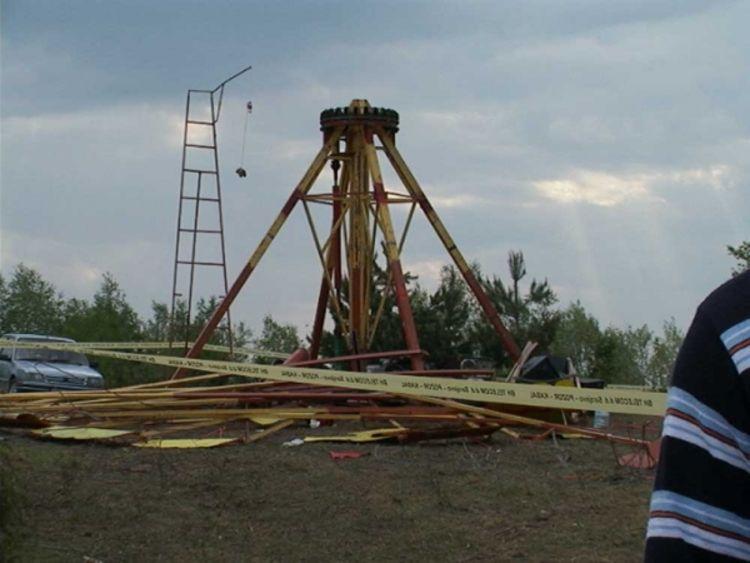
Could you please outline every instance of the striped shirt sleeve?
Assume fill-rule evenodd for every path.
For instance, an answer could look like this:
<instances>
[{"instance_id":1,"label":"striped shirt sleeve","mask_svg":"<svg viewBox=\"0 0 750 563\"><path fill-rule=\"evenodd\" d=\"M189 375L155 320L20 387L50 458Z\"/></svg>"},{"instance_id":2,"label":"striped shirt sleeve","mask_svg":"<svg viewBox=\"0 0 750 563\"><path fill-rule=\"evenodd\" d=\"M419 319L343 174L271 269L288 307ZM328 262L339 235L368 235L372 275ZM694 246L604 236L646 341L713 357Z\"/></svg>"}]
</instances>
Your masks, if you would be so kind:
<instances>
[{"instance_id":1,"label":"striped shirt sleeve","mask_svg":"<svg viewBox=\"0 0 750 563\"><path fill-rule=\"evenodd\" d=\"M667 409L664 421L660 461L651 500L646 543L645 561L750 561L750 297L750 274L743 274L713 293L699 308L678 356L668 396Z\"/></svg>"}]
</instances>

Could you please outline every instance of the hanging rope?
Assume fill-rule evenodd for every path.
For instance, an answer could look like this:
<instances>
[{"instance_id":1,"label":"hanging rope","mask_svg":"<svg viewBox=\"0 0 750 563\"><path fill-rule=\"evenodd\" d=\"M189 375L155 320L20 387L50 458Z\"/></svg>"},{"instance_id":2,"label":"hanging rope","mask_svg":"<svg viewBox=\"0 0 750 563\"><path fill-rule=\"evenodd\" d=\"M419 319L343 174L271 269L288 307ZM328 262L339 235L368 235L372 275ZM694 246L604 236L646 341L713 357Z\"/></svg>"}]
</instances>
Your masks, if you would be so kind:
<instances>
[{"instance_id":1,"label":"hanging rope","mask_svg":"<svg viewBox=\"0 0 750 563\"><path fill-rule=\"evenodd\" d=\"M248 101L246 105L247 111L245 117L243 132L240 166L235 171L240 178L244 178L248 175L244 167L245 149L246 147L247 131L250 114L252 113L252 101Z\"/></svg>"}]
</instances>

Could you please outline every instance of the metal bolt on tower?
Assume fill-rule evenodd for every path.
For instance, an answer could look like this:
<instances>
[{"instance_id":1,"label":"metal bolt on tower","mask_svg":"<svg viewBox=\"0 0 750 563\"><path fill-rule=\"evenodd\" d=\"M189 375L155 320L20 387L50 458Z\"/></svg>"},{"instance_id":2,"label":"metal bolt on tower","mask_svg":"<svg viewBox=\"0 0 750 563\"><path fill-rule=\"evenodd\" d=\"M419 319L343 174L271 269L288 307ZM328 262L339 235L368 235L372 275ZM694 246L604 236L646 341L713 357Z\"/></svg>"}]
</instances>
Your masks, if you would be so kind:
<instances>
[{"instance_id":1,"label":"metal bolt on tower","mask_svg":"<svg viewBox=\"0 0 750 563\"><path fill-rule=\"evenodd\" d=\"M351 361L352 369L363 370L362 359L399 356L410 358L411 370L425 373L425 353L421 349L401 263L401 253L416 207L422 211L463 277L508 354L515 361L520 353L517 344L504 326L497 312L396 147L395 138L399 123L398 113L390 109L373 107L365 100L353 100L349 106L324 110L320 117L323 145L258 246L188 352L187 357L197 357L295 207L301 202L310 227L323 272L311 335L310 360L298 361L294 365L313 365L332 360L318 358L327 310L332 312L337 330L343 337L349 349L350 355L337 359ZM377 330L386 299L391 291L398 310L405 350L371 353L370 345ZM383 247L387 286L380 296L373 294L377 242ZM379 150L384 153L403 186L404 192L393 191L384 185L378 154ZM310 208L312 204L328 205L331 211L330 227L324 237L318 233ZM401 235L397 236L391 214L392 205L409 205L409 213ZM314 183L328 162L334 176L330 191L311 193ZM179 369L173 377L182 375Z\"/></svg>"}]
</instances>

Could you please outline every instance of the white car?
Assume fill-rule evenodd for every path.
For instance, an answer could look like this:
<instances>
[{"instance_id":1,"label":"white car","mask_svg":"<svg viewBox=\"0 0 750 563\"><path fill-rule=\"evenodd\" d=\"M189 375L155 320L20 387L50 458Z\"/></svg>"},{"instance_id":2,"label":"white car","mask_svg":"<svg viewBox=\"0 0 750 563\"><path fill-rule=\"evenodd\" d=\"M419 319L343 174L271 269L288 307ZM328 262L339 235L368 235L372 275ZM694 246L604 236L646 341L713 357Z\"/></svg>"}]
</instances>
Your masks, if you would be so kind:
<instances>
[{"instance_id":1,"label":"white car","mask_svg":"<svg viewBox=\"0 0 750 563\"><path fill-rule=\"evenodd\" d=\"M59 350L36 348L25 348L7 345L0 349L0 391L5 391L10 393L34 391L65 390L84 390L101 389L105 386L103 376L89 362L86 356L80 353L67 350ZM75 343L72 339L30 334L7 334L2 336L2 340L8 340L16 342L50 342Z\"/></svg>"}]
</instances>

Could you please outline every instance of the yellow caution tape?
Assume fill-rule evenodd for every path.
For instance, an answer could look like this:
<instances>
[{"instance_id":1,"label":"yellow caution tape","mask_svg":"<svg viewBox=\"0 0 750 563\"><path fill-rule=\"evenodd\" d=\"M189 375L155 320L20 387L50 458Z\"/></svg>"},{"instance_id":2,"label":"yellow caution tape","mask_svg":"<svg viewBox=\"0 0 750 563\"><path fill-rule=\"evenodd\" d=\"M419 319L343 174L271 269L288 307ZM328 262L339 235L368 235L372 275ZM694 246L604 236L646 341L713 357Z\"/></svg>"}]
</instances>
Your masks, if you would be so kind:
<instances>
[{"instance_id":1,"label":"yellow caution tape","mask_svg":"<svg viewBox=\"0 0 750 563\"><path fill-rule=\"evenodd\" d=\"M61 342L51 341L55 349L84 348L89 349L94 348L108 350L130 349L135 350L169 349L181 352L185 349L184 343L180 342L153 341L145 342L136 341L122 342ZM212 351L228 353L232 352L239 355L285 359L289 357L288 353L242 347L235 347L231 350L229 346L207 344L202 348L206 351ZM0 340L0 347L17 348L29 348L31 344L39 344L44 343L39 341ZM193 346L191 341L188 345Z\"/></svg>"},{"instance_id":2,"label":"yellow caution tape","mask_svg":"<svg viewBox=\"0 0 750 563\"><path fill-rule=\"evenodd\" d=\"M143 442L137 442L131 445L143 448L177 448L181 449L196 448L209 448L223 445L238 441L238 438L211 438L207 439L154 439Z\"/></svg>"},{"instance_id":3,"label":"yellow caution tape","mask_svg":"<svg viewBox=\"0 0 750 563\"><path fill-rule=\"evenodd\" d=\"M419 397L424 396L477 402L579 410L599 410L609 412L642 415L663 416L666 408L666 393L621 389L597 389L520 384L491 381L468 380L375 373L363 373L311 368L299 368L281 365L275 366L226 361L196 359L97 349L87 345L75 345L67 344L62 347L55 343L36 343L24 342L22 346L33 348L62 348L98 356L170 367L222 373L274 380L381 392Z\"/></svg>"}]
</instances>

